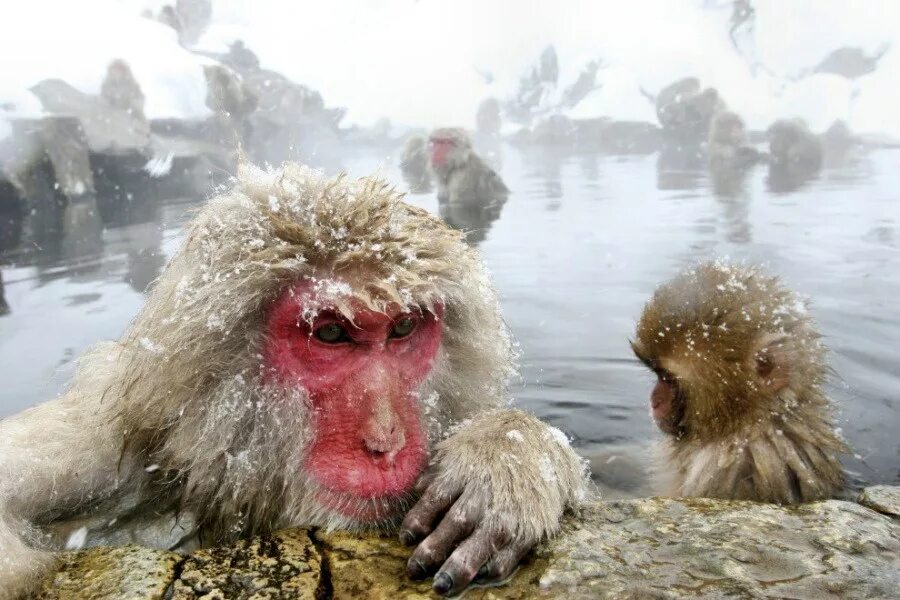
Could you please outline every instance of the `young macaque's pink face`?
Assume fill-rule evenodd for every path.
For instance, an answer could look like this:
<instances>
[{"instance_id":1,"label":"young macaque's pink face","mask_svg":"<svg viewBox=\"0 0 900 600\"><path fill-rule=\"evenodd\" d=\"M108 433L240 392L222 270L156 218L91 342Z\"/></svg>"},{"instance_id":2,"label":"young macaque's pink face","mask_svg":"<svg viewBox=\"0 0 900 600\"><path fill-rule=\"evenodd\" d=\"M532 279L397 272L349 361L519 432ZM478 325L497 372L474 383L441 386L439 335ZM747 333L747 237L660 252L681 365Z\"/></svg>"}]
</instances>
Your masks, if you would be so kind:
<instances>
[{"instance_id":1,"label":"young macaque's pink face","mask_svg":"<svg viewBox=\"0 0 900 600\"><path fill-rule=\"evenodd\" d=\"M657 372L657 381L651 394L650 401L651 414L655 422L661 431L670 435L678 435L684 413L684 400L673 377L666 372Z\"/></svg>"},{"instance_id":2,"label":"young macaque's pink face","mask_svg":"<svg viewBox=\"0 0 900 600\"><path fill-rule=\"evenodd\" d=\"M427 461L427 445L418 391L430 371L441 343L443 310L406 310L394 305L383 313L370 310L359 304L350 320L318 299L307 283L300 283L283 295L270 311L265 359L281 385L302 387L308 394L312 406L314 435L303 467L321 487L320 503L360 522L388 518L398 499L412 488ZM309 323L303 317L305 308L318 307Z\"/></svg>"},{"instance_id":3,"label":"young macaque's pink face","mask_svg":"<svg viewBox=\"0 0 900 600\"><path fill-rule=\"evenodd\" d=\"M456 142L449 138L430 138L429 143L430 160L432 164L437 167L441 167L446 164L448 156L456 147Z\"/></svg>"}]
</instances>

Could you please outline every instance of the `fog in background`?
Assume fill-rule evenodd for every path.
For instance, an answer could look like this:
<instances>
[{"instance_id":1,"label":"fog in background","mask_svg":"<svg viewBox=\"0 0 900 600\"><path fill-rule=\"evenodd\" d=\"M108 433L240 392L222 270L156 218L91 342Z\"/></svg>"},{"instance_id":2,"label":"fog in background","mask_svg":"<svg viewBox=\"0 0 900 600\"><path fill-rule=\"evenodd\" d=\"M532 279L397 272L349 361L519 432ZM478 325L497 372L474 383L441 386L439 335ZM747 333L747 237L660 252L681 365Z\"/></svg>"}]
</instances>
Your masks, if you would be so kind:
<instances>
[{"instance_id":1,"label":"fog in background","mask_svg":"<svg viewBox=\"0 0 900 600\"><path fill-rule=\"evenodd\" d=\"M751 128L763 129L777 117L801 115L819 132L838 119L846 120L854 131L886 133L900 138L900 47L900 4L888 0L854 5L840 0L754 1L754 31L742 34L738 50L728 36L732 2L693 0L642 0L627 2L456 1L287 2L281 1L215 2L211 25L190 48L223 53L238 38L259 57L261 64L321 92L329 105L347 107L346 123L369 125L386 116L396 123L415 126L459 125L473 127L476 106L485 96L507 97L514 92L519 79L545 46L553 44L559 56L561 84L571 83L589 60L601 60L600 88L573 109L572 117L605 116L617 119L654 120L653 107L641 94L641 88L652 93L676 79L690 74L717 88ZM26 90L43 78L60 77L85 92L98 92L108 62L116 57L129 61L146 95L148 117L197 117L207 114L201 58L182 48L174 31L166 25L140 16L143 11L158 13L165 2L95 0L73 3L39 0L5 7L0 52L6 57L0 97L22 112L38 112L41 106ZM831 74L809 74L833 49L856 46L873 55L886 51L876 71L854 81Z\"/></svg>"}]
</instances>

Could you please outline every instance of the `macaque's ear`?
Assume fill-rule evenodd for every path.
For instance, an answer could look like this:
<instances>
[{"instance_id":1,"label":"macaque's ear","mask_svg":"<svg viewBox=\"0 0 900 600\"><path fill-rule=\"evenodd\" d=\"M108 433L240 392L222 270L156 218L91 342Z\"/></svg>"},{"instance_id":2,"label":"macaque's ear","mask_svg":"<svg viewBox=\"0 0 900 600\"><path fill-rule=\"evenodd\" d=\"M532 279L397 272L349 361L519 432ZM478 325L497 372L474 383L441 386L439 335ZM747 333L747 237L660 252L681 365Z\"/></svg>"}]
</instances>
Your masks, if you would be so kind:
<instances>
[{"instance_id":1,"label":"macaque's ear","mask_svg":"<svg viewBox=\"0 0 900 600\"><path fill-rule=\"evenodd\" d=\"M763 386L773 393L777 393L790 383L790 366L787 352L784 345L787 340L787 335L781 334L768 334L761 337L758 341L754 355L755 368Z\"/></svg>"}]
</instances>

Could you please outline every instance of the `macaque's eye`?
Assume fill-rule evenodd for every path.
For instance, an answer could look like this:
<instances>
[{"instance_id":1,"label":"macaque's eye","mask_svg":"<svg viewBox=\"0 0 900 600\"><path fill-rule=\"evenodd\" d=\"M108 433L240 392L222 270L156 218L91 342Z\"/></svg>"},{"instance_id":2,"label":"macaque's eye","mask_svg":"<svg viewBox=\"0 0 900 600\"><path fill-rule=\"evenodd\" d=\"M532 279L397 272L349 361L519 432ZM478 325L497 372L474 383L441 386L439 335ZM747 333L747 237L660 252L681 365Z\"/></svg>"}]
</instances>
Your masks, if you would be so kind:
<instances>
[{"instance_id":1,"label":"macaque's eye","mask_svg":"<svg viewBox=\"0 0 900 600\"><path fill-rule=\"evenodd\" d=\"M402 338L407 336L416 328L416 323L411 317L404 317L395 322L390 334L390 338Z\"/></svg>"},{"instance_id":2,"label":"macaque's eye","mask_svg":"<svg viewBox=\"0 0 900 600\"><path fill-rule=\"evenodd\" d=\"M336 323L329 323L316 329L314 332L315 337L320 341L327 344L335 344L352 341L347 332L343 327Z\"/></svg>"}]
</instances>

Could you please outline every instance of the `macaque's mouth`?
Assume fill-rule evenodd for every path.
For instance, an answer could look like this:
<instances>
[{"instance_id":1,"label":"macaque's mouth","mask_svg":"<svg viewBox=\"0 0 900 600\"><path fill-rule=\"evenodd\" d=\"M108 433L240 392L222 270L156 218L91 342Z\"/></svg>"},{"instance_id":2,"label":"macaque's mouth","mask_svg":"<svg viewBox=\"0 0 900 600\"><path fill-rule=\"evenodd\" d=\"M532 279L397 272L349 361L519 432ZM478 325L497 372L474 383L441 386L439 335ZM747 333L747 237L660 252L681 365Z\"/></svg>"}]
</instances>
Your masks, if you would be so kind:
<instances>
[{"instance_id":1,"label":"macaque's mouth","mask_svg":"<svg viewBox=\"0 0 900 600\"><path fill-rule=\"evenodd\" d=\"M319 489L315 495L316 499L324 508L361 523L374 524L397 519L401 516L407 506L405 494L401 495L376 497L363 497L350 493L346 493L325 489Z\"/></svg>"},{"instance_id":2,"label":"macaque's mouth","mask_svg":"<svg viewBox=\"0 0 900 600\"><path fill-rule=\"evenodd\" d=\"M668 417L673 410L673 402L668 399L653 397L650 401L652 416L657 419L664 419Z\"/></svg>"},{"instance_id":3,"label":"macaque's mouth","mask_svg":"<svg viewBox=\"0 0 900 600\"><path fill-rule=\"evenodd\" d=\"M334 459L338 454L322 453L313 455L306 465L311 476L321 487L325 494L336 497L351 504L359 502L370 502L378 503L404 496L411 491L426 464L427 456L424 446L409 445L398 452L390 466L385 466L365 453L346 453L343 459ZM316 456L333 457L329 460L316 458Z\"/></svg>"}]
</instances>

